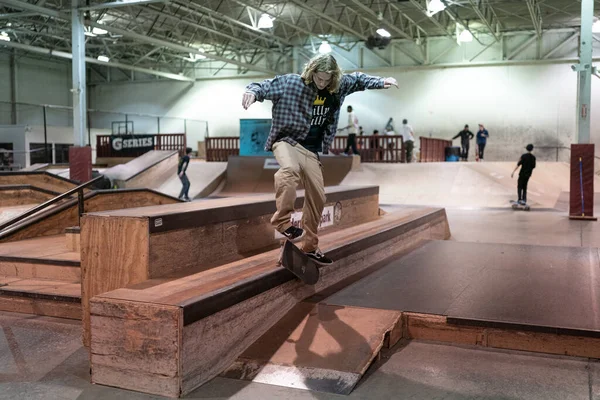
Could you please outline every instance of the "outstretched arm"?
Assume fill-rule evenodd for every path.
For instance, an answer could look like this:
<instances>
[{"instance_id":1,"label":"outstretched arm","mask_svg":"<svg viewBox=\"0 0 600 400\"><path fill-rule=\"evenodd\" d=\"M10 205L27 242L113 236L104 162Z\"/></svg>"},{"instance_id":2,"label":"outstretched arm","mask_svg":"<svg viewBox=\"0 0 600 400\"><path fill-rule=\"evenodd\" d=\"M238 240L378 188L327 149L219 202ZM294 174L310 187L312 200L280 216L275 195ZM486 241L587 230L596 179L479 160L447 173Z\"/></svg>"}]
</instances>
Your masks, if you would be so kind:
<instances>
[{"instance_id":1,"label":"outstretched arm","mask_svg":"<svg viewBox=\"0 0 600 400\"><path fill-rule=\"evenodd\" d=\"M342 92L344 96L359 91L363 91L367 89L386 89L394 86L398 88L398 85L396 79L391 77L383 78L369 75L359 72L355 72L353 73L343 75L340 85L340 92Z\"/></svg>"},{"instance_id":2,"label":"outstretched arm","mask_svg":"<svg viewBox=\"0 0 600 400\"><path fill-rule=\"evenodd\" d=\"M242 99L242 106L247 109L256 101L263 102L261 101L267 100L278 101L283 93L286 80L286 75L278 76L272 79L268 79L261 82L255 82L248 85Z\"/></svg>"}]
</instances>

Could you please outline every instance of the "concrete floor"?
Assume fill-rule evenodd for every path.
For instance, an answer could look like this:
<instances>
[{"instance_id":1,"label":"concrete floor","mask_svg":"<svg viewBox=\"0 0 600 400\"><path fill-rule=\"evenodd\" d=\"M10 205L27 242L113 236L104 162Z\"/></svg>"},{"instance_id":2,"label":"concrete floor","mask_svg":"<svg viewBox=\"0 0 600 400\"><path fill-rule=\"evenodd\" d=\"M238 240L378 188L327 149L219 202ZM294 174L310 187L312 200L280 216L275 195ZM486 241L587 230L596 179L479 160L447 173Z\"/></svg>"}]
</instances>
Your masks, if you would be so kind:
<instances>
[{"instance_id":1,"label":"concrete floor","mask_svg":"<svg viewBox=\"0 0 600 400\"><path fill-rule=\"evenodd\" d=\"M335 395L220 378L215 379L186 397L192 399L413 399L481 399L600 400L600 362L583 359L539 355L512 351L502 351L413 341L400 343L392 349L384 351L380 360L371 367L364 378L349 396ZM80 345L80 328L79 323L50 318L25 316L20 314L0 313L0 323L3 333L0 337L0 400L31 399L49 400L100 399L159 399L163 398L112 388L89 384L89 368L87 351Z\"/></svg>"}]
</instances>

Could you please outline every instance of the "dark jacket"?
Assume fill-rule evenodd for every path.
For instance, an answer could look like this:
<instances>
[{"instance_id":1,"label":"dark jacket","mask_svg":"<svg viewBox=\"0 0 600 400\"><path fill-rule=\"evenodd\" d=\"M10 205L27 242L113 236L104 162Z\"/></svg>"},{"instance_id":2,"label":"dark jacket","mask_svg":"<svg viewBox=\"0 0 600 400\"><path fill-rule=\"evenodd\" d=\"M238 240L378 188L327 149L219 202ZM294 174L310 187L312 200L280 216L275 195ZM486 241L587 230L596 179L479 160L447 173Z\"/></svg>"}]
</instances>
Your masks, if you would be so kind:
<instances>
[{"instance_id":1,"label":"dark jacket","mask_svg":"<svg viewBox=\"0 0 600 400\"><path fill-rule=\"evenodd\" d=\"M452 138L453 140L459 137L461 138L461 144L468 144L470 140L471 139L475 136L474 135L471 131L467 130L462 130L456 135Z\"/></svg>"}]
</instances>

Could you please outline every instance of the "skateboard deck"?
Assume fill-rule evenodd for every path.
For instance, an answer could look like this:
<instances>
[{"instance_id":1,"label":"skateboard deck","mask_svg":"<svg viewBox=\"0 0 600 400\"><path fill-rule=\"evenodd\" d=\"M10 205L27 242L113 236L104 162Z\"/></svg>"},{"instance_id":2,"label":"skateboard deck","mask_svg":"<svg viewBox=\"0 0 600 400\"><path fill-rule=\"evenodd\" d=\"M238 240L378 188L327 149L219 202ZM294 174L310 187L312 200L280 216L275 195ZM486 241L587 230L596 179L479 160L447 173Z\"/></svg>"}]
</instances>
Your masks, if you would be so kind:
<instances>
[{"instance_id":1,"label":"skateboard deck","mask_svg":"<svg viewBox=\"0 0 600 400\"><path fill-rule=\"evenodd\" d=\"M319 270L316 262L310 259L306 254L290 241L286 239L282 247L279 261L279 265L281 265L287 269L306 284L313 285L317 283L319 279Z\"/></svg>"},{"instance_id":2,"label":"skateboard deck","mask_svg":"<svg viewBox=\"0 0 600 400\"><path fill-rule=\"evenodd\" d=\"M530 207L528 204L522 205L517 202L518 201L511 200L510 202L513 210L517 210L520 209L526 211L530 211Z\"/></svg>"}]
</instances>

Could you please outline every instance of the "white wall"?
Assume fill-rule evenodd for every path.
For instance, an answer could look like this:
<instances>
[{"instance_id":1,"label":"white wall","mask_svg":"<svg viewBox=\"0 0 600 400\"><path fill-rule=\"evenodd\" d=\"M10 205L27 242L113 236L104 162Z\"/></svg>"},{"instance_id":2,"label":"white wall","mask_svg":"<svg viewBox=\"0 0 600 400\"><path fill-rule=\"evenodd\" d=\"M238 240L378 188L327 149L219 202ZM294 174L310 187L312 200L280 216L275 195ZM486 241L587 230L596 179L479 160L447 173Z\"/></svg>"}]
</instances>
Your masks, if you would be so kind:
<instances>
[{"instance_id":1,"label":"white wall","mask_svg":"<svg viewBox=\"0 0 600 400\"><path fill-rule=\"evenodd\" d=\"M376 129L382 130L389 117L393 117L397 126L406 117L418 135L450 138L467 123L475 130L480 122L485 124L490 133L486 154L487 160L515 160L522 152L523 147L530 142L538 146L568 146L575 139L577 76L567 63L558 65L500 66L395 71L391 69L368 72L373 75L394 76L399 82L400 90L374 91L353 94L346 99L345 105L352 105L367 134ZM241 96L250 79L230 79L211 81L201 81L194 84L166 82L98 86L92 89L91 102L95 108L110 108L133 112L148 112L186 118L204 119L208 121L211 136L235 136L239 134L239 118L269 118L271 114L271 102L253 105L247 112L241 108ZM600 110L599 85L594 81L593 140L600 144L599 124L600 112L594 114L595 109ZM344 124L346 115L344 107L340 119Z\"/></svg>"},{"instance_id":2,"label":"white wall","mask_svg":"<svg viewBox=\"0 0 600 400\"><path fill-rule=\"evenodd\" d=\"M71 82L71 65L69 61L35 59L24 56L18 52L16 59L15 75L16 79L16 103L47 104L66 106L70 106L72 102L72 95L70 91ZM0 80L0 102L11 102L10 54L6 52L0 52L0 75L4 78ZM17 105L17 125L43 124L43 112L41 107ZM47 110L47 123L51 125L62 126L72 125L72 118L70 112L54 110ZM11 109L9 104L0 103L0 124L11 124Z\"/></svg>"}]
</instances>

